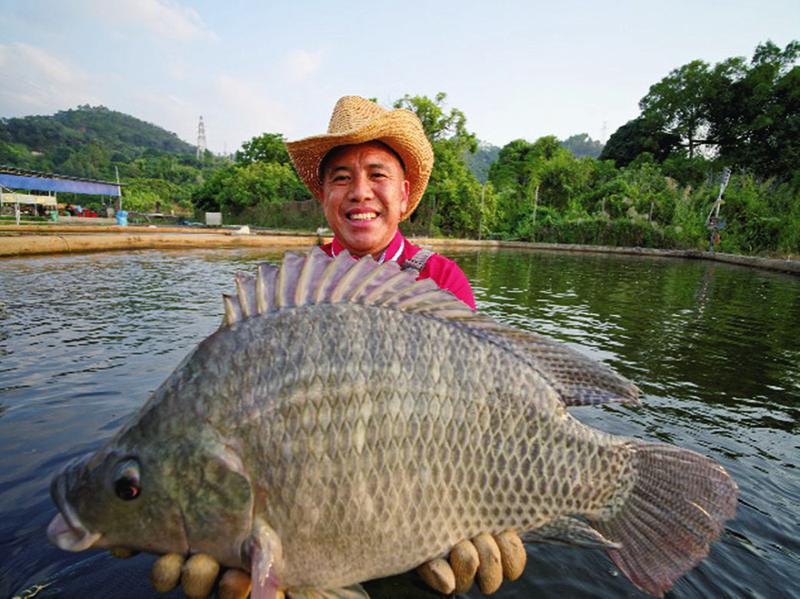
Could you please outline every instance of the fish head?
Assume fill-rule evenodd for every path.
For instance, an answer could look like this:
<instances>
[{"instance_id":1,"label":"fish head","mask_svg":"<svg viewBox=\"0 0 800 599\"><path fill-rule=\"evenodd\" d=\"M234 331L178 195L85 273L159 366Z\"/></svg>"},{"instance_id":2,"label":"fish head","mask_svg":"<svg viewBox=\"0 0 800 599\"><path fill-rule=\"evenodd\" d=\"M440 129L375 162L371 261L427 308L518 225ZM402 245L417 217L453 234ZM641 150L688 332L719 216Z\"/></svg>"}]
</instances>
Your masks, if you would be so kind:
<instances>
[{"instance_id":1,"label":"fish head","mask_svg":"<svg viewBox=\"0 0 800 599\"><path fill-rule=\"evenodd\" d=\"M51 481L51 495L59 511L48 527L48 536L51 542L64 550L79 551L91 548L112 548L121 547L155 553L185 553L188 547L180 507L172 496L171 490L165 483L164 470L169 467L168 462L161 462L151 455L111 446L68 463Z\"/></svg>"},{"instance_id":2,"label":"fish head","mask_svg":"<svg viewBox=\"0 0 800 599\"><path fill-rule=\"evenodd\" d=\"M129 443L112 441L108 446L67 465L51 482L51 495L59 511L48 527L49 540L62 549L76 551L92 548L124 548L158 554L173 553L207 553L226 566L239 567L249 564L253 511L253 492L242 462L230 445L200 433L180 440L173 438L166 443Z\"/></svg>"}]
</instances>

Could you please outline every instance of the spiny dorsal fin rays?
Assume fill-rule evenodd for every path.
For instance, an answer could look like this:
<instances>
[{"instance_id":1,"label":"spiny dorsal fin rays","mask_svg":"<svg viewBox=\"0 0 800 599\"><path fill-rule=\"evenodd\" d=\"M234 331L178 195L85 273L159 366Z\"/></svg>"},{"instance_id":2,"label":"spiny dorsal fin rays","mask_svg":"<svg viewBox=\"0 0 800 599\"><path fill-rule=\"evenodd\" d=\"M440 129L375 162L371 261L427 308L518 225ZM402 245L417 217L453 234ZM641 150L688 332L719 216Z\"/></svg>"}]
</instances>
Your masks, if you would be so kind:
<instances>
[{"instance_id":1,"label":"spiny dorsal fin rays","mask_svg":"<svg viewBox=\"0 0 800 599\"><path fill-rule=\"evenodd\" d=\"M399 274L403 275L402 279L404 280L409 276L414 276L407 273L402 273L398 264L394 262L385 262L374 269L356 286L348 297L348 301L369 304L368 298L378 289L380 288Z\"/></svg>"},{"instance_id":2,"label":"spiny dorsal fin rays","mask_svg":"<svg viewBox=\"0 0 800 599\"><path fill-rule=\"evenodd\" d=\"M363 299L363 303L368 305L377 303L383 297L387 294L393 293L402 287L411 284L415 277L409 273L398 270L389 277L367 293Z\"/></svg>"},{"instance_id":3,"label":"spiny dorsal fin rays","mask_svg":"<svg viewBox=\"0 0 800 599\"><path fill-rule=\"evenodd\" d=\"M425 291L421 291L415 295L411 295L397 301L394 305L396 309L408 311L429 311L433 308L441 306L441 296L439 287ZM464 308L464 304L458 300L455 301Z\"/></svg>"},{"instance_id":4,"label":"spiny dorsal fin rays","mask_svg":"<svg viewBox=\"0 0 800 599\"><path fill-rule=\"evenodd\" d=\"M638 388L606 366L597 363L561 343L539 335L507 326L472 311L449 292L439 289L431 279L417 281L414 274L399 270L398 264L390 263L379 265L369 256L355 262L346 250L333 259L317 248L305 257L287 252L279 269L270 265L260 265L255 283L251 277L237 277L237 296L225 296L225 325L229 326L247 317L310 303L355 303L380 306L448 321L476 335L488 336L532 365L553 385L566 405L582 405L618 401L633 404L638 403Z\"/></svg>"},{"instance_id":5,"label":"spiny dorsal fin rays","mask_svg":"<svg viewBox=\"0 0 800 599\"><path fill-rule=\"evenodd\" d=\"M410 298L412 299L419 294L430 291L439 291L440 298L443 299L452 297L450 293L439 288L433 280L429 279L422 279L424 280L415 281L410 285L405 286L394 292L386 294L374 304L389 307L395 307L403 301Z\"/></svg>"},{"instance_id":6,"label":"spiny dorsal fin rays","mask_svg":"<svg viewBox=\"0 0 800 599\"><path fill-rule=\"evenodd\" d=\"M328 265L329 258L317 247L308 254L305 257L301 273L300 273L294 299L294 304L298 306L314 303L314 299L315 285Z\"/></svg>"},{"instance_id":7,"label":"spiny dorsal fin rays","mask_svg":"<svg viewBox=\"0 0 800 599\"><path fill-rule=\"evenodd\" d=\"M299 279L302 266L305 260L303 256L288 252L284 254L282 265L278 273L278 278L275 290L275 304L278 310L285 307L290 307L294 305L294 293Z\"/></svg>"},{"instance_id":8,"label":"spiny dorsal fin rays","mask_svg":"<svg viewBox=\"0 0 800 599\"><path fill-rule=\"evenodd\" d=\"M349 252L343 250L336 258L332 259L326 256L329 263L319 281L317 289L314 295L314 303L323 303L329 301L331 291L346 272L350 268L355 264ZM366 258L368 261L372 258Z\"/></svg>"},{"instance_id":9,"label":"spiny dorsal fin rays","mask_svg":"<svg viewBox=\"0 0 800 599\"><path fill-rule=\"evenodd\" d=\"M236 278L237 295L243 318L247 318L256 313L257 314L255 277L249 274L237 273Z\"/></svg>"},{"instance_id":10,"label":"spiny dorsal fin rays","mask_svg":"<svg viewBox=\"0 0 800 599\"><path fill-rule=\"evenodd\" d=\"M238 297L228 294L223 294L224 314L223 327L232 325L242 319L242 314L239 302Z\"/></svg>"},{"instance_id":11,"label":"spiny dorsal fin rays","mask_svg":"<svg viewBox=\"0 0 800 599\"><path fill-rule=\"evenodd\" d=\"M271 311L274 307L274 296L272 291L275 287L275 282L277 277L278 269L274 266L270 264L261 264L258 268L256 283L256 295L257 313L262 314Z\"/></svg>"},{"instance_id":12,"label":"spiny dorsal fin rays","mask_svg":"<svg viewBox=\"0 0 800 599\"><path fill-rule=\"evenodd\" d=\"M368 260L362 259L357 261L355 265L348 269L339 280L330 295L330 303L338 303L347 300L352 296L353 288L358 286L361 281L379 266L374 260Z\"/></svg>"}]
</instances>

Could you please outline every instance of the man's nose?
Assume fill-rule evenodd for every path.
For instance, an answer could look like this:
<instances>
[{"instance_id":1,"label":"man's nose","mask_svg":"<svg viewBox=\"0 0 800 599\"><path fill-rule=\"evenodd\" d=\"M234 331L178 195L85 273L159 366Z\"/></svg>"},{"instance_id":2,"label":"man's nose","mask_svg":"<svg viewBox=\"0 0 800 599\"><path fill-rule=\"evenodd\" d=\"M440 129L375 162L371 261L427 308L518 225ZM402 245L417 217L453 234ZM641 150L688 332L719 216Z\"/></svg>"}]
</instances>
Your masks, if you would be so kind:
<instances>
[{"instance_id":1,"label":"man's nose","mask_svg":"<svg viewBox=\"0 0 800 599\"><path fill-rule=\"evenodd\" d=\"M372 198L372 191L369 179L366 173L358 173L353 176L350 191L350 201L364 201Z\"/></svg>"}]
</instances>

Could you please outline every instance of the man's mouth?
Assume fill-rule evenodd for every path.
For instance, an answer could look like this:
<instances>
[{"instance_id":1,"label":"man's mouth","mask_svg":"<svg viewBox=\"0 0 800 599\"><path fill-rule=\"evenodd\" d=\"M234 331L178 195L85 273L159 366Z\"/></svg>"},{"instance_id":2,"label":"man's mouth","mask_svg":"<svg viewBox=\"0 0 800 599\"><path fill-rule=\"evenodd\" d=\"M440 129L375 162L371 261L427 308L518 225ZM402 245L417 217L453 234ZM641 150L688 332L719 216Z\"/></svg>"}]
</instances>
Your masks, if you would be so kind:
<instances>
[{"instance_id":1,"label":"man's mouth","mask_svg":"<svg viewBox=\"0 0 800 599\"><path fill-rule=\"evenodd\" d=\"M348 220L355 221L370 221L376 219L379 215L375 212L355 212L347 215Z\"/></svg>"}]
</instances>

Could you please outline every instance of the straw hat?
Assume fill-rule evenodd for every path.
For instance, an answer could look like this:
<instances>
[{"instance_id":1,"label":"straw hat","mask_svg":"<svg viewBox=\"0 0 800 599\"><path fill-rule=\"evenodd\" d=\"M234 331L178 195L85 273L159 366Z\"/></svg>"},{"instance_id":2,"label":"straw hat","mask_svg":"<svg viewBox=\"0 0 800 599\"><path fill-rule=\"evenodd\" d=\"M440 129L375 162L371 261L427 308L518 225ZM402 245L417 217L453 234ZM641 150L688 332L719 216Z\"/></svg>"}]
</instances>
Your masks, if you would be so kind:
<instances>
[{"instance_id":1,"label":"straw hat","mask_svg":"<svg viewBox=\"0 0 800 599\"><path fill-rule=\"evenodd\" d=\"M358 96L343 96L335 105L327 133L285 143L298 174L304 183L317 199L322 200L322 184L320 180L320 165L326 154L336 146L358 144L370 141L379 141L385 143L401 157L405 167L405 175L410 185L408 208L400 217L404 221L416 208L426 188L433 164L433 151L418 117L410 111L404 109L386 110L374 103Z\"/></svg>"}]
</instances>

